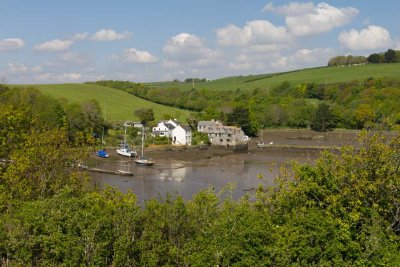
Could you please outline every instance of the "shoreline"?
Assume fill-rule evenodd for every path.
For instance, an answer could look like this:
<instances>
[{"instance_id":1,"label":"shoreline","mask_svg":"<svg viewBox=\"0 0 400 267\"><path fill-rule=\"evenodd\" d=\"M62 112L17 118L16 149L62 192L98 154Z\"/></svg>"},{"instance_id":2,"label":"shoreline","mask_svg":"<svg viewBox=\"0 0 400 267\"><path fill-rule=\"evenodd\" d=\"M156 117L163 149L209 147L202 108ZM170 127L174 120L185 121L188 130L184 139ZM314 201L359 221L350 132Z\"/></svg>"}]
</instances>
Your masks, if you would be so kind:
<instances>
[{"instance_id":1,"label":"shoreline","mask_svg":"<svg viewBox=\"0 0 400 267\"><path fill-rule=\"evenodd\" d=\"M150 145L144 149L145 155L156 161L160 160L167 161L195 161L205 159L210 159L216 157L222 157L234 154L253 153L268 153L268 151L276 153L279 151L286 152L317 152L325 150L334 151L338 151L344 146L352 145L353 146L357 145L360 131L356 130L336 130L329 132L316 132L309 129L265 129L261 131L259 136L251 139L245 147L245 149L236 149L232 147L202 145L192 146L153 145ZM116 147L105 147L110 156L111 161L121 160L124 159L116 154ZM256 145L264 141L268 146L260 148ZM90 156L94 160L94 158L101 159L94 155L95 151L94 149ZM135 146L136 151L140 152L139 148Z\"/></svg>"}]
</instances>

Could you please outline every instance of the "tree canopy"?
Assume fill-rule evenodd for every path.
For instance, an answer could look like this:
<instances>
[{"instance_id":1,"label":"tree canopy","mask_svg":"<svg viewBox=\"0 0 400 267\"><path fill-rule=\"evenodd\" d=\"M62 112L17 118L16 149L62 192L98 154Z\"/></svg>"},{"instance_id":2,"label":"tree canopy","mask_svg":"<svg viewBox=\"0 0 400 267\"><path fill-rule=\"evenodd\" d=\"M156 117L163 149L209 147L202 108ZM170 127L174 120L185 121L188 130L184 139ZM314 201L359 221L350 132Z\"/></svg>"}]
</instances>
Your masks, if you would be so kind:
<instances>
[{"instance_id":1,"label":"tree canopy","mask_svg":"<svg viewBox=\"0 0 400 267\"><path fill-rule=\"evenodd\" d=\"M153 109L149 108L142 108L134 111L135 116L136 116L141 120L139 121L145 125L149 125L147 124L155 120L154 116L154 112Z\"/></svg>"},{"instance_id":2,"label":"tree canopy","mask_svg":"<svg viewBox=\"0 0 400 267\"><path fill-rule=\"evenodd\" d=\"M55 164L42 165L29 177L25 177L23 172L10 171L23 162L24 155L16 153L14 158L19 161L12 164L0 180L0 257L2 262L11 265L27 265L50 266L58 265L165 266L211 265L228 266L296 266L300 265L325 266L370 266L383 265L396 266L400 264L400 199L398 195L400 188L400 140L398 135L365 134L360 135L359 147L345 147L339 152L324 152L314 164L301 164L294 162L292 170L282 170L273 186L265 187L261 186L238 201L229 196L229 187L224 189L224 194L207 188L186 202L179 196L149 200L142 204L137 203L136 196L130 193L123 194L112 188L98 191L84 190L60 180L56 187L49 184L54 191L49 194L40 194L43 183L35 184L42 171L49 180L57 178L60 173L50 171ZM39 197L30 198L22 191L14 195L10 188L38 188ZM53 153L52 149L43 150L43 158ZM7 181L10 176L17 177L11 185ZM27 179L38 177L29 185Z\"/></svg>"},{"instance_id":3,"label":"tree canopy","mask_svg":"<svg viewBox=\"0 0 400 267\"><path fill-rule=\"evenodd\" d=\"M335 127L335 119L333 114L330 108L330 106L324 103L321 103L316 110L310 126L314 131L325 132L331 130Z\"/></svg>"}]
</instances>

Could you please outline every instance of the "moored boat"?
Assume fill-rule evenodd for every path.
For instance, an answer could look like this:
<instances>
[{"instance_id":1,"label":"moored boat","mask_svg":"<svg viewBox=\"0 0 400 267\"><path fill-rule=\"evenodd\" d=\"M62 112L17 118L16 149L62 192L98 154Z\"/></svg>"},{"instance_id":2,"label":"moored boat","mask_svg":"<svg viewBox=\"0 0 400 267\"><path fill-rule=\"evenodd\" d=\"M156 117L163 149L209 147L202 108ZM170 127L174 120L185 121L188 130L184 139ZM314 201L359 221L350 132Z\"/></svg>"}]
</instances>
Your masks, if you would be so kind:
<instances>
[{"instance_id":1,"label":"moored boat","mask_svg":"<svg viewBox=\"0 0 400 267\"><path fill-rule=\"evenodd\" d=\"M155 161L145 157L140 157L137 159L135 159L135 163L139 165L144 165L149 166L155 164Z\"/></svg>"},{"instance_id":2,"label":"moored boat","mask_svg":"<svg viewBox=\"0 0 400 267\"><path fill-rule=\"evenodd\" d=\"M125 144L125 145L116 149L117 154L122 156L129 157L135 157L137 156L137 152L133 150L132 151L128 144Z\"/></svg>"},{"instance_id":3,"label":"moored boat","mask_svg":"<svg viewBox=\"0 0 400 267\"><path fill-rule=\"evenodd\" d=\"M129 157L135 157L137 156L137 152L131 149L126 141L126 128L125 126L124 141L124 142L120 144L119 148L116 149L117 154L122 156Z\"/></svg>"},{"instance_id":4,"label":"moored boat","mask_svg":"<svg viewBox=\"0 0 400 267\"><path fill-rule=\"evenodd\" d=\"M106 153L105 149L100 149L102 150L98 150L96 154L96 156L103 158L108 158L109 156L107 152Z\"/></svg>"},{"instance_id":5,"label":"moored boat","mask_svg":"<svg viewBox=\"0 0 400 267\"><path fill-rule=\"evenodd\" d=\"M156 163L155 162L155 161L144 156L144 127L142 127L142 137L141 152L141 156L139 158L135 159L135 163L138 165L146 166L150 166Z\"/></svg>"}]
</instances>

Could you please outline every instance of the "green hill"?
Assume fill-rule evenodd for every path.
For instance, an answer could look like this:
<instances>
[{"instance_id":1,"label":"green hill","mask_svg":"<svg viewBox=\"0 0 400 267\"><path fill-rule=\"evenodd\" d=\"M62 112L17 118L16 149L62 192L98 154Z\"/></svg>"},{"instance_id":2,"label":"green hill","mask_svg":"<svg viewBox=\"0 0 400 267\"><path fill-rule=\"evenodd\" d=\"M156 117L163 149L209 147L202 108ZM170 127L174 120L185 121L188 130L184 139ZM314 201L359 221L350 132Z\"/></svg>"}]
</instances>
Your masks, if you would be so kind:
<instances>
[{"instance_id":1,"label":"green hill","mask_svg":"<svg viewBox=\"0 0 400 267\"><path fill-rule=\"evenodd\" d=\"M369 64L357 66L331 67L324 67L305 69L287 72L268 74L259 75L241 76L229 77L206 82L195 83L195 89L228 90L240 88L241 89L255 89L253 88L267 89L272 88L286 81L293 85L312 82L319 83L325 83L348 82L354 80L364 80L370 77L376 78L387 77L399 77L400 73L400 63L394 64ZM185 89L192 89L192 83L176 82L160 82L158 83L149 83L146 85L164 88L169 88L173 87Z\"/></svg>"},{"instance_id":2,"label":"green hill","mask_svg":"<svg viewBox=\"0 0 400 267\"><path fill-rule=\"evenodd\" d=\"M182 121L186 121L188 113L187 111L158 104L139 98L123 91L117 89L90 84L47 84L45 85L33 85L33 87L38 89L43 93L54 97L58 99L63 98L72 103L72 102L81 103L87 100L95 99L99 102L105 117L108 121L129 120L135 120L134 110L141 108L152 108L155 114L156 120L160 119L164 114L169 114Z\"/></svg>"}]
</instances>

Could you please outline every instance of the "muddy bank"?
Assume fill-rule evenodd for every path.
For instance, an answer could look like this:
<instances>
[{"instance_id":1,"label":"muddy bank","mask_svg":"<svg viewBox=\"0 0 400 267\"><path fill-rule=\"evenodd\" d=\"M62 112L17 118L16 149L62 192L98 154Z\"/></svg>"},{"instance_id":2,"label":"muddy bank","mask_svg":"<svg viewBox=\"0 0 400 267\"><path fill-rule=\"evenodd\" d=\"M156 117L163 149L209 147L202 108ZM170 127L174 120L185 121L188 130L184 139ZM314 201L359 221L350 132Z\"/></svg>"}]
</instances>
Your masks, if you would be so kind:
<instances>
[{"instance_id":1,"label":"muddy bank","mask_svg":"<svg viewBox=\"0 0 400 267\"><path fill-rule=\"evenodd\" d=\"M325 148L330 147L339 147L347 145L357 145L357 142L360 131L356 130L341 130L341 129L328 132L317 132L307 129L263 129L257 138L253 138L252 141L259 142L263 141L265 143L273 143L273 146L291 146L295 148L297 147L301 148L302 147L318 148L319 147Z\"/></svg>"},{"instance_id":2,"label":"muddy bank","mask_svg":"<svg viewBox=\"0 0 400 267\"><path fill-rule=\"evenodd\" d=\"M198 146L187 147L169 146L150 146L145 148L145 155L155 160L172 161L187 161L191 162L203 159L208 159L227 156L233 154L240 154L255 151L262 150L266 152L281 152L309 151L318 152L325 149L336 149L346 145L357 145L357 139L360 131L352 130L337 130L323 133L314 131L307 129L265 129L260 132L258 137L251 138L246 149L240 149L237 151L231 148L223 147L216 147L204 145ZM121 159L116 153L114 148L107 149L111 159ZM256 145L261 142L268 144L268 147L260 148ZM140 153L140 148L136 148L137 152Z\"/></svg>"}]
</instances>

